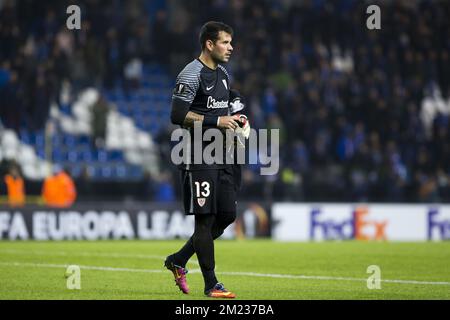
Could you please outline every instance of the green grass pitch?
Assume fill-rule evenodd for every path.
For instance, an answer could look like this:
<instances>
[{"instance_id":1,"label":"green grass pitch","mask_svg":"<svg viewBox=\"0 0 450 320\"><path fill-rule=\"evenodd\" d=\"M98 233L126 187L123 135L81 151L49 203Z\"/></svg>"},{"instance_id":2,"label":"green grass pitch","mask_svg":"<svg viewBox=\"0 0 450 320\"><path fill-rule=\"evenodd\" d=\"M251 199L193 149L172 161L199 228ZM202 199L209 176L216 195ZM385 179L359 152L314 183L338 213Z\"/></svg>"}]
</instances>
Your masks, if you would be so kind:
<instances>
[{"instance_id":1,"label":"green grass pitch","mask_svg":"<svg viewBox=\"0 0 450 320\"><path fill-rule=\"evenodd\" d=\"M300 300L307 299L450 299L450 242L432 243L335 242L313 243L283 243L266 240L218 240L215 245L216 255L216 270L219 280L230 290L237 294L237 299L255 300L266 299ZM0 241L0 299L126 299L171 300L208 299L203 294L203 281L195 255L188 265L188 281L191 291L189 295L182 294L175 285L171 273L163 267L164 257L181 247L183 240L167 241L106 241L18 242ZM66 265L79 265L81 270L81 290L68 290L65 275ZM371 275L366 271L371 264L381 267L381 289L367 289L367 278Z\"/></svg>"}]
</instances>

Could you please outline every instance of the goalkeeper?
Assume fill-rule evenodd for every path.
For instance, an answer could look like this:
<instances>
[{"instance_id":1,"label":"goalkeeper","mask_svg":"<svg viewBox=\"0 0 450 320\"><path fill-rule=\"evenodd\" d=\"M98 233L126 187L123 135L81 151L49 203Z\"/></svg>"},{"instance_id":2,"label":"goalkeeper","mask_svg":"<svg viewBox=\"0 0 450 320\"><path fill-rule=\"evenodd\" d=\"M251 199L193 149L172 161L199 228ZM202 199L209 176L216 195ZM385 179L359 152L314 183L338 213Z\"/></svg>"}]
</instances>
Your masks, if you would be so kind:
<instances>
[{"instance_id":1,"label":"goalkeeper","mask_svg":"<svg viewBox=\"0 0 450 320\"><path fill-rule=\"evenodd\" d=\"M194 145L199 141L191 141L191 160L178 166L181 172L182 194L186 215L195 215L195 227L193 235L179 251L167 257L164 264L174 275L176 284L183 293L187 294L189 290L186 280L187 271L185 267L188 260L196 252L204 281L204 294L209 297L216 298L235 298L235 294L228 290L217 280L215 272L214 242L236 218L236 192L240 184L240 168L238 164L216 163L211 164L203 163L194 163ZM191 131L191 140L195 139L193 132L194 123L201 122L203 131L209 128L218 128L224 131L228 129L239 131L248 138L250 128L246 117L240 114L244 107L242 100L237 92L230 89L229 77L227 71L220 63L228 62L233 50L231 43L233 31L228 25L218 22L210 21L201 28L199 38L202 51L199 57L188 64L177 77L172 99L171 121ZM202 152L210 143L201 140Z\"/></svg>"}]
</instances>

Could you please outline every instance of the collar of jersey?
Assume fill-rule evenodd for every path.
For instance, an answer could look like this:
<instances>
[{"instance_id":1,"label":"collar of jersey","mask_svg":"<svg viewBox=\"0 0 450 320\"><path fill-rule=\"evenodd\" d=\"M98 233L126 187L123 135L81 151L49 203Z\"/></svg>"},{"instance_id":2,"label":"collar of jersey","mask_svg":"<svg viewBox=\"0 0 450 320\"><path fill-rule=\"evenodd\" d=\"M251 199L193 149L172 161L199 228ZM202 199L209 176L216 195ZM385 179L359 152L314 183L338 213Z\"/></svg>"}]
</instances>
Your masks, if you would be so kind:
<instances>
[{"instance_id":1,"label":"collar of jersey","mask_svg":"<svg viewBox=\"0 0 450 320\"><path fill-rule=\"evenodd\" d=\"M198 58L196 58L199 62L209 70L212 71L217 71L218 67L218 65L216 69L213 69L209 67L205 64Z\"/></svg>"}]
</instances>

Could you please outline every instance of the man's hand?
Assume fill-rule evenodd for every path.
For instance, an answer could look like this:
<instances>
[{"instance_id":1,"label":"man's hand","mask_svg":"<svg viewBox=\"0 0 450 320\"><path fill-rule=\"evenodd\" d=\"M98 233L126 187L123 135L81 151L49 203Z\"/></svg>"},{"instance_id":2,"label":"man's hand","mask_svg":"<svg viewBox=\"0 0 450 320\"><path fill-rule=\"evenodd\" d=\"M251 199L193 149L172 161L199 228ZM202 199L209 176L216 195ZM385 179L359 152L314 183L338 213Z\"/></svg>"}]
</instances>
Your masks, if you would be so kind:
<instances>
[{"instance_id":1,"label":"man's hand","mask_svg":"<svg viewBox=\"0 0 450 320\"><path fill-rule=\"evenodd\" d=\"M218 124L218 128L225 129L230 129L234 130L239 127L239 123L240 119L239 115L235 115L231 116L220 116L219 119Z\"/></svg>"}]
</instances>

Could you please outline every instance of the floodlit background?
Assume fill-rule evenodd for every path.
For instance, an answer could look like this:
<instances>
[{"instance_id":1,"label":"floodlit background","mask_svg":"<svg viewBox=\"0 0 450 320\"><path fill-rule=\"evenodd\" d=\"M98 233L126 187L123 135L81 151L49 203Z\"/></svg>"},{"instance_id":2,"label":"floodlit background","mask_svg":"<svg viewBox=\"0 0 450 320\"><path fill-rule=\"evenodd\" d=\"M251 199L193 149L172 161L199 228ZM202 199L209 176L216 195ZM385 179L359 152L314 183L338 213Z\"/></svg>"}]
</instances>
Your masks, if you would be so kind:
<instances>
[{"instance_id":1,"label":"floodlit background","mask_svg":"<svg viewBox=\"0 0 450 320\"><path fill-rule=\"evenodd\" d=\"M381 30L367 30L367 5L378 2L354 1L87 1L0 1L0 111L2 126L0 156L3 174L11 161L18 164L26 180L27 195L40 195L42 178L48 176L52 163L67 167L77 184L79 200L137 199L142 200L173 201L179 198L178 173L170 161L170 100L175 78L182 68L199 54L198 31L203 22L214 19L226 22L235 29L233 58L227 66L234 85L246 99L252 126L256 128L281 128L281 169L275 177L261 177L257 166L249 166L245 169L243 195L246 199L287 201L449 202L450 162L449 112L450 44L449 2L445 1L386 1L381 4ZM81 30L68 30L66 9L69 4L78 4L81 10Z\"/></svg>"}]
</instances>

